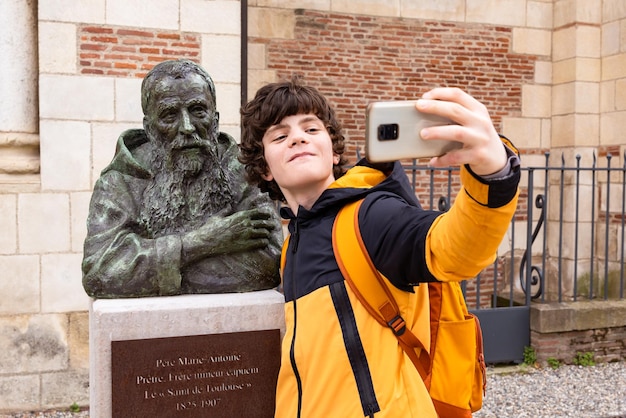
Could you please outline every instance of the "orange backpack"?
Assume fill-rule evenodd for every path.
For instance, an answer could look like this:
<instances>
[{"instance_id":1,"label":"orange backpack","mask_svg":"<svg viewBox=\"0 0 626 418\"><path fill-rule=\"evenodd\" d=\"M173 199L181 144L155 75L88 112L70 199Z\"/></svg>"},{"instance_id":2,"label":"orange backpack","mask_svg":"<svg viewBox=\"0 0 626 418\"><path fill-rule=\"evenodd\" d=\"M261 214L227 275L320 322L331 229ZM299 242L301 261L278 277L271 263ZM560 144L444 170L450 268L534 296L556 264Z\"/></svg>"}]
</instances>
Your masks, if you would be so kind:
<instances>
[{"instance_id":1,"label":"orange backpack","mask_svg":"<svg viewBox=\"0 0 626 418\"><path fill-rule=\"evenodd\" d=\"M401 346L415 366L426 385L438 414L442 418L471 417L471 413L480 410L486 386L486 375L481 328L478 319L468 312L459 282L436 282L427 284L430 304L430 347L425 347L406 324L382 274L376 269L362 241L358 221L358 210L363 200L359 200L349 204L340 210L333 227L333 246L336 260L348 285L366 309L382 325L390 328L397 338Z\"/></svg>"}]
</instances>

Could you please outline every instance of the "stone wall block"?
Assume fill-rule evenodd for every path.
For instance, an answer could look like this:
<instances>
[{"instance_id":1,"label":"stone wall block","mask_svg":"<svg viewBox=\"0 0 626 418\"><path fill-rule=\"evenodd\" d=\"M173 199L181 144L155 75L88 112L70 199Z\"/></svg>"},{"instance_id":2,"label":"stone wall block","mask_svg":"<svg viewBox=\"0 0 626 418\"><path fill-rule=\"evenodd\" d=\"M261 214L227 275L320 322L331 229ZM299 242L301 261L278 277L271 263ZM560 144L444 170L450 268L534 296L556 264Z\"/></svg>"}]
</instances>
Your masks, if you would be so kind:
<instances>
[{"instance_id":1,"label":"stone wall block","mask_svg":"<svg viewBox=\"0 0 626 418\"><path fill-rule=\"evenodd\" d=\"M600 112L604 113L611 112L617 109L617 101L620 100L620 95L622 100L625 106L626 104L626 91L617 91L616 87L616 80L611 80L609 81L603 81L600 85ZM626 88L626 85L622 86ZM626 110L626 107L623 109Z\"/></svg>"},{"instance_id":2,"label":"stone wall block","mask_svg":"<svg viewBox=\"0 0 626 418\"><path fill-rule=\"evenodd\" d=\"M571 58L554 63L554 73L553 80L555 84L560 84L578 81L599 82L601 79L601 60L593 58Z\"/></svg>"},{"instance_id":3,"label":"stone wall block","mask_svg":"<svg viewBox=\"0 0 626 418\"><path fill-rule=\"evenodd\" d=\"M552 119L541 119L541 149L545 150L551 148L551 133Z\"/></svg>"},{"instance_id":4,"label":"stone wall block","mask_svg":"<svg viewBox=\"0 0 626 418\"><path fill-rule=\"evenodd\" d=\"M96 23L101 24L105 22L105 8L106 0L81 0L79 3L74 0L38 0L38 13L40 21L73 22Z\"/></svg>"},{"instance_id":5,"label":"stone wall block","mask_svg":"<svg viewBox=\"0 0 626 418\"><path fill-rule=\"evenodd\" d=\"M570 114L561 116L554 116L552 120L552 148L558 148L572 146L576 147L595 146L599 145L600 121L600 115L588 114Z\"/></svg>"},{"instance_id":6,"label":"stone wall block","mask_svg":"<svg viewBox=\"0 0 626 418\"><path fill-rule=\"evenodd\" d=\"M142 128L142 122L134 123L92 123L92 141L91 172L90 191L95 182L100 176L101 171L111 162L115 154L116 144L119 137L125 130Z\"/></svg>"},{"instance_id":7,"label":"stone wall block","mask_svg":"<svg viewBox=\"0 0 626 418\"><path fill-rule=\"evenodd\" d=\"M227 34L240 36L241 30L241 6L239 0L216 0L212 1L198 0L181 0L180 15L180 24L181 30L186 31L202 33L218 34L222 35ZM239 46L235 51L239 51Z\"/></svg>"},{"instance_id":8,"label":"stone wall block","mask_svg":"<svg viewBox=\"0 0 626 418\"><path fill-rule=\"evenodd\" d=\"M202 65L211 76L215 83L232 83L239 84L241 81L241 57L240 46L241 40L240 36L218 35L202 35ZM219 95L216 100L220 101L221 97Z\"/></svg>"},{"instance_id":9,"label":"stone wall block","mask_svg":"<svg viewBox=\"0 0 626 418\"><path fill-rule=\"evenodd\" d=\"M89 406L89 373L87 369L80 371L73 371L50 373L45 373L41 375L42 384L41 403L51 408L66 409L71 405L75 403L81 406Z\"/></svg>"},{"instance_id":10,"label":"stone wall block","mask_svg":"<svg viewBox=\"0 0 626 418\"><path fill-rule=\"evenodd\" d=\"M606 56L616 54L620 52L620 26L621 26L619 21L615 21L602 25L601 31L602 39L602 43L601 52L602 56Z\"/></svg>"},{"instance_id":11,"label":"stone wall block","mask_svg":"<svg viewBox=\"0 0 626 418\"><path fill-rule=\"evenodd\" d=\"M69 326L68 341L70 352L70 359L69 368L77 371L89 369L89 316L88 312L74 312L69 314Z\"/></svg>"},{"instance_id":12,"label":"stone wall block","mask_svg":"<svg viewBox=\"0 0 626 418\"><path fill-rule=\"evenodd\" d=\"M239 110L241 105L240 88L240 84L226 83L216 83L217 109L220 115L219 126L220 124L220 129L224 131L228 125L235 126L239 129L240 117Z\"/></svg>"},{"instance_id":13,"label":"stone wall block","mask_svg":"<svg viewBox=\"0 0 626 418\"><path fill-rule=\"evenodd\" d=\"M259 88L268 83L275 82L277 76L275 70L248 70L248 85L247 96L248 100L252 99L256 93Z\"/></svg>"},{"instance_id":14,"label":"stone wall block","mask_svg":"<svg viewBox=\"0 0 626 418\"><path fill-rule=\"evenodd\" d=\"M602 57L602 81L626 78L626 53L620 53L620 54Z\"/></svg>"},{"instance_id":15,"label":"stone wall block","mask_svg":"<svg viewBox=\"0 0 626 418\"><path fill-rule=\"evenodd\" d=\"M552 29L553 25L553 6L552 2L538 1L533 1L529 0L527 3L527 26L531 27L547 29Z\"/></svg>"},{"instance_id":16,"label":"stone wall block","mask_svg":"<svg viewBox=\"0 0 626 418\"><path fill-rule=\"evenodd\" d=\"M142 78L133 78L119 78L115 79L115 122L130 122L140 124L141 126L144 115L141 106L141 90Z\"/></svg>"},{"instance_id":17,"label":"stone wall block","mask_svg":"<svg viewBox=\"0 0 626 418\"><path fill-rule=\"evenodd\" d=\"M598 195L599 191L594 189L589 185L583 183L577 187L574 185L568 185L563 188L563 206L561 214L560 191L560 185L554 184L549 187L550 191L547 217L557 228L559 223L553 221L575 222L576 210L577 205L579 210L578 218L581 230L579 233L583 235L588 240L590 231L585 229L584 225L588 225L587 223L592 221L591 217L592 209L592 193L596 194L595 205L599 206ZM595 215L598 216L598 210L596 206ZM566 236L565 239L570 239L570 236Z\"/></svg>"},{"instance_id":18,"label":"stone wall block","mask_svg":"<svg viewBox=\"0 0 626 418\"><path fill-rule=\"evenodd\" d=\"M602 114L600 118L601 124L601 130L600 141L602 145L615 145L624 144L624 140L626 131L626 111L620 111L618 112L614 112Z\"/></svg>"},{"instance_id":19,"label":"stone wall block","mask_svg":"<svg viewBox=\"0 0 626 418\"><path fill-rule=\"evenodd\" d=\"M3 354L0 358L0 369L2 373L15 374L21 374L36 373L46 371L55 371L64 370L68 367L69 354L67 336L67 316L60 314L52 314L48 315L19 315L8 317L0 317L0 350Z\"/></svg>"},{"instance_id":20,"label":"stone wall block","mask_svg":"<svg viewBox=\"0 0 626 418\"><path fill-rule=\"evenodd\" d=\"M576 38L575 27L571 26L562 29L558 29L553 32L552 39L552 53L553 62L576 57Z\"/></svg>"},{"instance_id":21,"label":"stone wall block","mask_svg":"<svg viewBox=\"0 0 626 418\"><path fill-rule=\"evenodd\" d=\"M575 31L576 41L576 55L579 57L596 58L600 58L601 54L602 37L601 28L597 26L591 26L581 25L576 27Z\"/></svg>"},{"instance_id":22,"label":"stone wall block","mask_svg":"<svg viewBox=\"0 0 626 418\"><path fill-rule=\"evenodd\" d=\"M577 232L575 223L564 221L560 230L559 225L555 222L550 223L547 230L548 238L547 246L550 250L550 255L556 257L560 254L563 259L572 260L576 259L581 260L589 260L591 253L591 243L588 237L592 224L588 223L579 222ZM572 280L572 276L568 276L564 267L565 261L563 263L561 275L568 280ZM579 274L584 273L579 270Z\"/></svg>"},{"instance_id":23,"label":"stone wall block","mask_svg":"<svg viewBox=\"0 0 626 418\"><path fill-rule=\"evenodd\" d=\"M535 83L540 84L553 84L553 65L551 61L536 61L535 66L535 75L534 79Z\"/></svg>"},{"instance_id":24,"label":"stone wall block","mask_svg":"<svg viewBox=\"0 0 626 418\"><path fill-rule=\"evenodd\" d=\"M512 49L515 53L536 55L541 56L550 56L552 51L552 32L547 30L523 28L513 28L513 40Z\"/></svg>"},{"instance_id":25,"label":"stone wall block","mask_svg":"<svg viewBox=\"0 0 626 418\"><path fill-rule=\"evenodd\" d=\"M615 81L614 88L615 98L614 105L614 109L610 110L617 110L622 111L626 110L626 78L623 78Z\"/></svg>"},{"instance_id":26,"label":"stone wall block","mask_svg":"<svg viewBox=\"0 0 626 418\"><path fill-rule=\"evenodd\" d=\"M42 255L41 280L41 305L42 312L61 312L84 311L88 309L90 300L82 286L82 275L80 267L82 259L82 254L58 254Z\"/></svg>"},{"instance_id":27,"label":"stone wall block","mask_svg":"<svg viewBox=\"0 0 626 418\"><path fill-rule=\"evenodd\" d=\"M248 69L262 70L266 68L267 64L266 55L266 49L264 44L254 43L249 43L248 46L248 53L247 57Z\"/></svg>"},{"instance_id":28,"label":"stone wall block","mask_svg":"<svg viewBox=\"0 0 626 418\"><path fill-rule=\"evenodd\" d=\"M377 16L400 16L400 4L398 1L378 0L331 0L331 9L333 12L346 13L354 13L355 10L359 10L360 13Z\"/></svg>"},{"instance_id":29,"label":"stone wall block","mask_svg":"<svg viewBox=\"0 0 626 418\"><path fill-rule=\"evenodd\" d=\"M459 22L465 21L465 0L449 0L444 2L437 0L430 0L417 2L413 0L400 0L400 15L405 18L413 18L452 21Z\"/></svg>"},{"instance_id":30,"label":"stone wall block","mask_svg":"<svg viewBox=\"0 0 626 418\"><path fill-rule=\"evenodd\" d=\"M331 10L331 0L300 0L296 2L292 1L278 0L256 0L248 3L250 6L267 7L278 7L286 9L290 8L322 10Z\"/></svg>"},{"instance_id":31,"label":"stone wall block","mask_svg":"<svg viewBox=\"0 0 626 418\"><path fill-rule=\"evenodd\" d=\"M527 148L541 148L541 123L540 119L532 118L522 118L508 117L503 119L503 134L513 141L518 147Z\"/></svg>"},{"instance_id":32,"label":"stone wall block","mask_svg":"<svg viewBox=\"0 0 626 418\"><path fill-rule=\"evenodd\" d=\"M552 107L551 111L553 115L569 115L575 112L576 98L575 83L556 84L553 88L552 101Z\"/></svg>"},{"instance_id":33,"label":"stone wall block","mask_svg":"<svg viewBox=\"0 0 626 418\"><path fill-rule=\"evenodd\" d=\"M602 11L596 2L582 0L571 0L567 1L554 1L554 26L558 28L559 27L570 25L574 23L599 24L602 20Z\"/></svg>"},{"instance_id":34,"label":"stone wall block","mask_svg":"<svg viewBox=\"0 0 626 418\"><path fill-rule=\"evenodd\" d=\"M90 139L91 135L89 123L72 121L53 121L47 120L41 122L41 177L42 189L49 191L55 190L59 191L70 190L88 190L90 186L90 164L91 144Z\"/></svg>"},{"instance_id":35,"label":"stone wall block","mask_svg":"<svg viewBox=\"0 0 626 418\"><path fill-rule=\"evenodd\" d=\"M575 103L575 112L582 114L598 114L600 111L600 87L599 83L593 82L586 82L580 81L575 83L575 96L576 94Z\"/></svg>"},{"instance_id":36,"label":"stone wall block","mask_svg":"<svg viewBox=\"0 0 626 418\"><path fill-rule=\"evenodd\" d=\"M41 386L39 375L26 374L20 375L9 375L7 376L0 374L0 393L2 393L0 400L0 412L4 411L11 412L25 410L36 410L41 408L40 401Z\"/></svg>"},{"instance_id":37,"label":"stone wall block","mask_svg":"<svg viewBox=\"0 0 626 418\"><path fill-rule=\"evenodd\" d=\"M626 3L622 0L603 0L602 5L602 18L604 22L609 22L618 19L626 19Z\"/></svg>"},{"instance_id":38,"label":"stone wall block","mask_svg":"<svg viewBox=\"0 0 626 418\"><path fill-rule=\"evenodd\" d=\"M530 118L549 118L551 115L551 99L552 89L550 86L534 85L526 85L522 87L522 116Z\"/></svg>"},{"instance_id":39,"label":"stone wall block","mask_svg":"<svg viewBox=\"0 0 626 418\"><path fill-rule=\"evenodd\" d=\"M68 195L64 193L42 193L38 194L20 194L18 201L18 218L19 252L23 254L35 254L53 252L67 252L70 248L70 222L69 199Z\"/></svg>"},{"instance_id":40,"label":"stone wall block","mask_svg":"<svg viewBox=\"0 0 626 418\"><path fill-rule=\"evenodd\" d=\"M15 315L38 312L40 305L39 296L40 284L39 277L40 273L39 256L35 255L6 255L0 257L0 272L2 272L2 278L0 281L0 315Z\"/></svg>"},{"instance_id":41,"label":"stone wall block","mask_svg":"<svg viewBox=\"0 0 626 418\"><path fill-rule=\"evenodd\" d=\"M269 9L252 7L248 9L248 37L275 38L293 39L294 35L294 31L295 17L293 11L281 9Z\"/></svg>"},{"instance_id":42,"label":"stone wall block","mask_svg":"<svg viewBox=\"0 0 626 418\"><path fill-rule=\"evenodd\" d=\"M466 0L466 21L470 22L483 23L511 26L524 26L526 22L526 1L518 0Z\"/></svg>"},{"instance_id":43,"label":"stone wall block","mask_svg":"<svg viewBox=\"0 0 626 418\"><path fill-rule=\"evenodd\" d=\"M48 22L39 22L39 69L41 73L75 74L77 67L77 45L76 41L77 33L76 25L70 23Z\"/></svg>"},{"instance_id":44,"label":"stone wall block","mask_svg":"<svg viewBox=\"0 0 626 418\"><path fill-rule=\"evenodd\" d=\"M92 121L112 121L114 117L114 82L113 78L80 76L50 75L41 75L40 80L40 96L47 99L42 101L40 107L40 117L46 119L62 119Z\"/></svg>"},{"instance_id":45,"label":"stone wall block","mask_svg":"<svg viewBox=\"0 0 626 418\"><path fill-rule=\"evenodd\" d=\"M116 0L106 0L106 24L134 27L146 28L179 29L179 0L162 0L140 1Z\"/></svg>"},{"instance_id":46,"label":"stone wall block","mask_svg":"<svg viewBox=\"0 0 626 418\"><path fill-rule=\"evenodd\" d=\"M12 254L16 252L17 248L17 229L16 225L17 217L17 194L0 194L0 212L3 216L0 216L0 231L3 231L0 235L0 254Z\"/></svg>"}]
</instances>

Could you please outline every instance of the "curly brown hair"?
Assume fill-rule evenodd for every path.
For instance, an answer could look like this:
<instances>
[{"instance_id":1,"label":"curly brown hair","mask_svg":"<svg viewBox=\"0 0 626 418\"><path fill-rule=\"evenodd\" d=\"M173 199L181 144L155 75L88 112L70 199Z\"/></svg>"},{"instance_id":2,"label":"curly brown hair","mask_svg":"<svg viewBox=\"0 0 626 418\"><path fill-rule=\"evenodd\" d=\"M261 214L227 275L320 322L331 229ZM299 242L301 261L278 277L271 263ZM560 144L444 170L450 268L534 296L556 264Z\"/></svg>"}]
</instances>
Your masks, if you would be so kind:
<instances>
[{"instance_id":1,"label":"curly brown hair","mask_svg":"<svg viewBox=\"0 0 626 418\"><path fill-rule=\"evenodd\" d=\"M275 181L264 180L262 176L268 172L268 167L264 156L263 137L268 128L279 123L286 117L301 114L314 114L324 123L332 141L333 152L339 156L339 162L333 166L333 172L335 179L341 177L345 172L344 166L348 161L343 155L345 150L344 137L341 131L341 125L337 119L333 109L325 97L314 87L304 85L300 76L293 76L290 81L271 83L259 89L253 99L241 108L242 124L242 134L240 146L239 160L245 167L247 178L250 183L258 185L262 192L268 192L270 199L285 202L285 197Z\"/></svg>"}]
</instances>

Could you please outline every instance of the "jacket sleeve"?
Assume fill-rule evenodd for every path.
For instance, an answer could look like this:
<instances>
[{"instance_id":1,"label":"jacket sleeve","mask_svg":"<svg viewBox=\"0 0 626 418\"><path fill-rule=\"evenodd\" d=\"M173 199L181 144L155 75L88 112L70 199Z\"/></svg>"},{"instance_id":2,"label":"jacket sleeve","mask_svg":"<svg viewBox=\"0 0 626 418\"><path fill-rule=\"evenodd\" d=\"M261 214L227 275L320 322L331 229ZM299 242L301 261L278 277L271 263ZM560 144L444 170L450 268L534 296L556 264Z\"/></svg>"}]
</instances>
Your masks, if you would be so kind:
<instances>
[{"instance_id":1,"label":"jacket sleeve","mask_svg":"<svg viewBox=\"0 0 626 418\"><path fill-rule=\"evenodd\" d=\"M440 281L459 281L474 277L483 269L495 260L497 249L506 233L516 209L519 194L518 185L520 178L519 159L508 146L510 173L504 178L488 180L483 179L472 173L469 167L462 167L461 172L462 188L450 210L436 219L430 227L426 240L426 261L429 271Z\"/></svg>"},{"instance_id":2,"label":"jacket sleeve","mask_svg":"<svg viewBox=\"0 0 626 418\"><path fill-rule=\"evenodd\" d=\"M520 177L519 159L512 148L507 148L511 169L505 177L487 180L473 174L468 167L461 167L461 178L462 186L451 209L445 213L424 210L391 193L376 193L366 197L359 214L359 223L363 240L372 260L380 272L384 275L398 288L411 291L412 286L421 282L442 281L459 281L474 277L494 260L497 249L509 226L517 205L518 187Z\"/></svg>"}]
</instances>

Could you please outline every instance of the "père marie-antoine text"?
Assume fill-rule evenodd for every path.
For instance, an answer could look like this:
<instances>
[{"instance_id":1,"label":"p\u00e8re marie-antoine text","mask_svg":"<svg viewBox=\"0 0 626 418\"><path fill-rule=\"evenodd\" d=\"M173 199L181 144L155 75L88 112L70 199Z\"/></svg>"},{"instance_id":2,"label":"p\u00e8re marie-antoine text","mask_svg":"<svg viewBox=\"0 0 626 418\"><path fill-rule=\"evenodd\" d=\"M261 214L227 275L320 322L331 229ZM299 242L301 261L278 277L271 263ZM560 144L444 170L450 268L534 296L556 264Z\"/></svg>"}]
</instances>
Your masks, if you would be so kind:
<instances>
[{"instance_id":1,"label":"p\u00e8re marie-antoine text","mask_svg":"<svg viewBox=\"0 0 626 418\"><path fill-rule=\"evenodd\" d=\"M227 355L221 355L202 357L179 357L176 359L156 359L156 368L181 366L200 365L233 362L241 361L242 356L239 354L231 354Z\"/></svg>"}]
</instances>

